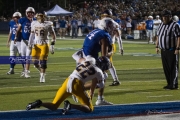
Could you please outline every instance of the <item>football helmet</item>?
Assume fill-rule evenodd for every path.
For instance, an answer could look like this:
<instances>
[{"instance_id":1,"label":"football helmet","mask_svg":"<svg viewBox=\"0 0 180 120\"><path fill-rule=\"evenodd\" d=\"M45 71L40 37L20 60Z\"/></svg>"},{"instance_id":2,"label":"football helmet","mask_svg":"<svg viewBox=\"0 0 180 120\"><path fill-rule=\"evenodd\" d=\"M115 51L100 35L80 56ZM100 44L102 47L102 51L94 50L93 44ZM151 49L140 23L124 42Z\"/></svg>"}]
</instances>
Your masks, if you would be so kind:
<instances>
[{"instance_id":1,"label":"football helmet","mask_svg":"<svg viewBox=\"0 0 180 120\"><path fill-rule=\"evenodd\" d=\"M28 12L32 12L35 13L35 9L32 7L28 7L26 10L26 17L27 16L29 15L27 14Z\"/></svg>"},{"instance_id":2,"label":"football helmet","mask_svg":"<svg viewBox=\"0 0 180 120\"><path fill-rule=\"evenodd\" d=\"M105 10L101 15L101 18L108 17L110 17L111 19L112 15L112 11L109 9Z\"/></svg>"},{"instance_id":3,"label":"football helmet","mask_svg":"<svg viewBox=\"0 0 180 120\"><path fill-rule=\"evenodd\" d=\"M116 24L114 24L113 19L109 18L102 18L104 19L100 20L100 24L98 24L98 27L99 29L107 31L108 33L112 35L114 30L116 29Z\"/></svg>"},{"instance_id":4,"label":"football helmet","mask_svg":"<svg viewBox=\"0 0 180 120\"><path fill-rule=\"evenodd\" d=\"M104 71L108 70L111 66L111 64L109 58L108 58L104 56L100 57L96 60L96 65L103 71Z\"/></svg>"},{"instance_id":5,"label":"football helmet","mask_svg":"<svg viewBox=\"0 0 180 120\"><path fill-rule=\"evenodd\" d=\"M13 15L13 17L16 17L21 18L22 16L20 12L15 12Z\"/></svg>"},{"instance_id":6,"label":"football helmet","mask_svg":"<svg viewBox=\"0 0 180 120\"><path fill-rule=\"evenodd\" d=\"M45 16L44 12L41 12L37 13L35 17L36 17L37 21L39 21L41 23L45 21Z\"/></svg>"},{"instance_id":7,"label":"football helmet","mask_svg":"<svg viewBox=\"0 0 180 120\"><path fill-rule=\"evenodd\" d=\"M179 17L176 15L174 15L173 18L174 21L177 22L179 21Z\"/></svg>"}]
</instances>

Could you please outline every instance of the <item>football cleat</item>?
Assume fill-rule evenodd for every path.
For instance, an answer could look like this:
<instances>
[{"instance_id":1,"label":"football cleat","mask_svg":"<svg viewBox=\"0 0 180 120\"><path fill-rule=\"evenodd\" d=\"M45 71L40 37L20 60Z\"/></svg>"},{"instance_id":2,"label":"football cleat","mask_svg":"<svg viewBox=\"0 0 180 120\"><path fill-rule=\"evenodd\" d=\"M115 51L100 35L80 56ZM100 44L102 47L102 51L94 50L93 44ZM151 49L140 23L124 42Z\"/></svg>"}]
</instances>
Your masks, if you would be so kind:
<instances>
[{"instance_id":1,"label":"football cleat","mask_svg":"<svg viewBox=\"0 0 180 120\"><path fill-rule=\"evenodd\" d=\"M106 101L103 99L99 100L97 100L95 104L98 106L103 105L113 105L113 103Z\"/></svg>"},{"instance_id":2,"label":"football cleat","mask_svg":"<svg viewBox=\"0 0 180 120\"><path fill-rule=\"evenodd\" d=\"M7 75L14 74L14 70L11 70L7 72Z\"/></svg>"},{"instance_id":3,"label":"football cleat","mask_svg":"<svg viewBox=\"0 0 180 120\"><path fill-rule=\"evenodd\" d=\"M26 78L30 78L32 76L29 75L30 71L25 71L24 74L25 79Z\"/></svg>"},{"instance_id":4,"label":"football cleat","mask_svg":"<svg viewBox=\"0 0 180 120\"><path fill-rule=\"evenodd\" d=\"M71 108L71 103L67 100L65 100L64 103L64 109L62 110L62 114L65 115L66 115L66 114Z\"/></svg>"},{"instance_id":5,"label":"football cleat","mask_svg":"<svg viewBox=\"0 0 180 120\"><path fill-rule=\"evenodd\" d=\"M72 95L72 99L77 103L78 103L78 100L76 96Z\"/></svg>"},{"instance_id":6,"label":"football cleat","mask_svg":"<svg viewBox=\"0 0 180 120\"><path fill-rule=\"evenodd\" d=\"M117 86L121 84L119 81L112 81L114 82L110 85L108 86Z\"/></svg>"},{"instance_id":7,"label":"football cleat","mask_svg":"<svg viewBox=\"0 0 180 120\"><path fill-rule=\"evenodd\" d=\"M26 106L26 110L30 110L35 108L39 108L41 106L42 102L41 100L37 100L34 102L30 103Z\"/></svg>"}]
</instances>

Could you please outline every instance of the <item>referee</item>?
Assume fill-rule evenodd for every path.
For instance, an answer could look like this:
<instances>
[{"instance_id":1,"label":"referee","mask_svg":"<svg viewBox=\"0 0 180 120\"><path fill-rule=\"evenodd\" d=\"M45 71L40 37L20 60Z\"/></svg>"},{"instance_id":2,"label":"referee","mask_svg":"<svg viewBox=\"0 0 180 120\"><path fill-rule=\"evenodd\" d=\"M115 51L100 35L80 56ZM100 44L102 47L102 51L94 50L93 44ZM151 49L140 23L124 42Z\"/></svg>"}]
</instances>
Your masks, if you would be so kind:
<instances>
[{"instance_id":1,"label":"referee","mask_svg":"<svg viewBox=\"0 0 180 120\"><path fill-rule=\"evenodd\" d=\"M161 49L161 54L162 64L163 68L167 83L167 85L162 88L170 90L178 89L178 78L179 64L179 60L180 34L180 28L178 24L172 20L172 16L171 11L167 10L164 10L162 16L162 22L159 26L157 33L156 48L156 52L159 53L159 49Z\"/></svg>"}]
</instances>

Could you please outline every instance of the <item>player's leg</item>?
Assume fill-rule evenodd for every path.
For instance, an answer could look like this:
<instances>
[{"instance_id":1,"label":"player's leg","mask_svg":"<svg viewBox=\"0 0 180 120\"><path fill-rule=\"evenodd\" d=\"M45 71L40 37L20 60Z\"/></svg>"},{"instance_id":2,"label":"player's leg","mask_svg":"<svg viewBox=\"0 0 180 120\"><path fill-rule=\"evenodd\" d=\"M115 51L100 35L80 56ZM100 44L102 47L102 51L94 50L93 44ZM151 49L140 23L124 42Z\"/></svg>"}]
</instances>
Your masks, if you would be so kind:
<instances>
[{"instance_id":1,"label":"player's leg","mask_svg":"<svg viewBox=\"0 0 180 120\"><path fill-rule=\"evenodd\" d=\"M92 102L90 98L90 96L86 90L85 92L84 86L82 82L83 81L81 81L77 79L75 79L74 81L73 79L72 86L73 86L72 89L72 94L77 97L77 98L81 104L82 105L71 104L71 103L67 101L63 102L65 103L65 107L63 113L64 114L69 110L66 110L66 105L68 108L67 104L70 104L70 108L72 109L76 109L84 112L92 112L94 109Z\"/></svg>"},{"instance_id":2,"label":"player's leg","mask_svg":"<svg viewBox=\"0 0 180 120\"><path fill-rule=\"evenodd\" d=\"M25 43L26 41L26 59L28 59L27 63L26 61L25 74L25 78L30 78L30 74L29 76L30 70L29 71L30 67L31 55L32 48L29 48L28 45L28 41L26 39Z\"/></svg>"},{"instance_id":3,"label":"player's leg","mask_svg":"<svg viewBox=\"0 0 180 120\"><path fill-rule=\"evenodd\" d=\"M39 59L40 55L40 47L39 49L37 45L33 45L35 46L32 48L31 57L32 55L32 60L34 64L34 66L39 72L39 74L41 70L40 69Z\"/></svg>"},{"instance_id":4,"label":"player's leg","mask_svg":"<svg viewBox=\"0 0 180 120\"><path fill-rule=\"evenodd\" d=\"M16 55L15 55L17 50L15 45L14 42L15 41L11 41L10 46L10 57L14 58ZM10 70L6 73L9 74L14 74L14 69L15 63L10 63Z\"/></svg>"},{"instance_id":5,"label":"player's leg","mask_svg":"<svg viewBox=\"0 0 180 120\"><path fill-rule=\"evenodd\" d=\"M38 47L41 49L40 58L40 65L41 69L40 76L40 82L43 83L45 82L45 73L47 66L47 59L49 51L49 48L48 44L45 44Z\"/></svg>"},{"instance_id":6,"label":"player's leg","mask_svg":"<svg viewBox=\"0 0 180 120\"><path fill-rule=\"evenodd\" d=\"M109 69L111 75L113 79L113 83L109 86L116 86L121 84L118 78L116 70L113 64L112 58L113 54L111 54L110 58L109 58L111 63L111 67ZM114 54L114 50L116 46L114 44L112 45L113 47L113 52Z\"/></svg>"},{"instance_id":7,"label":"player's leg","mask_svg":"<svg viewBox=\"0 0 180 120\"><path fill-rule=\"evenodd\" d=\"M41 100L37 100L33 102L28 104L26 108L26 110L30 110L36 108L38 108L42 106L51 110L57 110L60 105L67 97L71 95L71 93L68 93L67 90L67 86L69 78L68 77L62 85L57 92L55 97L53 101L54 102L42 102Z\"/></svg>"},{"instance_id":8,"label":"player's leg","mask_svg":"<svg viewBox=\"0 0 180 120\"><path fill-rule=\"evenodd\" d=\"M25 45L24 40L21 40L21 55L22 59L24 59L25 61L26 57L26 43ZM25 74L25 62L23 60L22 63L24 67L24 69L21 73L21 77L23 77Z\"/></svg>"},{"instance_id":9,"label":"player's leg","mask_svg":"<svg viewBox=\"0 0 180 120\"><path fill-rule=\"evenodd\" d=\"M21 58L21 42L18 42L17 40L16 45L18 52L18 53ZM22 71L24 71L24 64L22 60L22 69L23 67Z\"/></svg>"}]
</instances>

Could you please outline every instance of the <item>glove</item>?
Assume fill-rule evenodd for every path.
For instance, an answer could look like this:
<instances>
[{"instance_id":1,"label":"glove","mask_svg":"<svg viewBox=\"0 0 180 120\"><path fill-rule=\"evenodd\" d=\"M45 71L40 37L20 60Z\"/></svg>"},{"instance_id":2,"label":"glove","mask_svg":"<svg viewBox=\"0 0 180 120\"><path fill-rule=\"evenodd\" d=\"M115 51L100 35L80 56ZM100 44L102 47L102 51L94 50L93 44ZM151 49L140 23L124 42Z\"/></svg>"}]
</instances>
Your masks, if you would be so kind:
<instances>
[{"instance_id":1,"label":"glove","mask_svg":"<svg viewBox=\"0 0 180 120\"><path fill-rule=\"evenodd\" d=\"M54 45L50 45L50 50L51 54L54 54Z\"/></svg>"}]
</instances>

